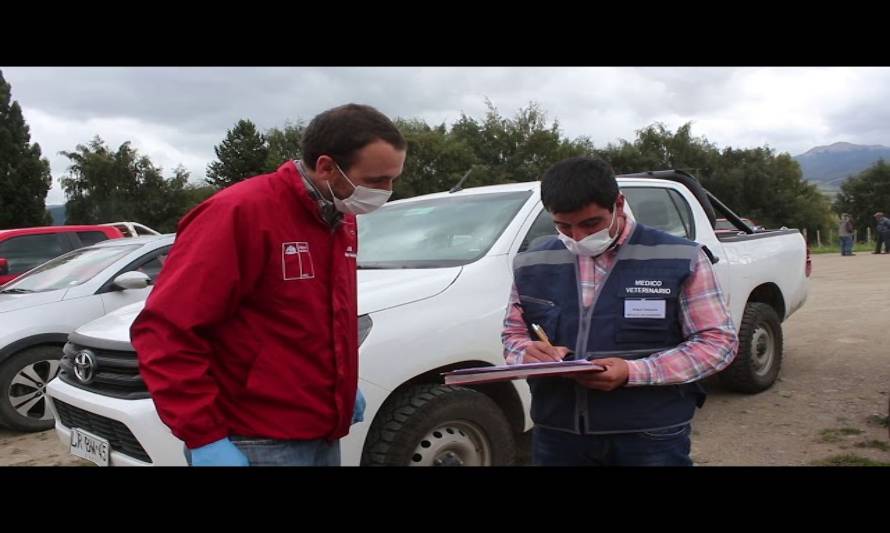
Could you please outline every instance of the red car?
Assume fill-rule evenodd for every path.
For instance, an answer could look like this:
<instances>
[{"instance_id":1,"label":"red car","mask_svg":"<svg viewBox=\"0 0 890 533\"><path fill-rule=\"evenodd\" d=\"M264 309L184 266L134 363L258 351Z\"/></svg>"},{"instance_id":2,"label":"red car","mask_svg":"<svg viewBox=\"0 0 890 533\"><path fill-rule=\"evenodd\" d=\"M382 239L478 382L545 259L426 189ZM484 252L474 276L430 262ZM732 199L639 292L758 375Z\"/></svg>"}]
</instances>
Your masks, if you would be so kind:
<instances>
[{"instance_id":1,"label":"red car","mask_svg":"<svg viewBox=\"0 0 890 533\"><path fill-rule=\"evenodd\" d=\"M0 286L35 267L49 260L75 249L94 244L98 242L124 236L120 230L111 226L89 225L70 225L66 226L50 226L0 230Z\"/></svg>"}]
</instances>

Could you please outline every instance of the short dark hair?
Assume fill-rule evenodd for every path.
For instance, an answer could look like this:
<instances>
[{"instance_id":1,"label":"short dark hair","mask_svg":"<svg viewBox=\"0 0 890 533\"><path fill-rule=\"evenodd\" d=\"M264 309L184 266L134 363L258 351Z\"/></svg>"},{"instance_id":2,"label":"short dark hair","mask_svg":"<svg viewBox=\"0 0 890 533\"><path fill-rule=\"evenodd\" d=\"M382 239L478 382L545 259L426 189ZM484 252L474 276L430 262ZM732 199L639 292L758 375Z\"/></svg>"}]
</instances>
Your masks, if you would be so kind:
<instances>
[{"instance_id":1,"label":"short dark hair","mask_svg":"<svg viewBox=\"0 0 890 533\"><path fill-rule=\"evenodd\" d=\"M614 172L608 163L598 158L581 156L567 159L554 164L544 174L541 180L541 199L544 206L550 213L566 213L576 211L592 203L596 204L611 211L617 199L619 191Z\"/></svg>"},{"instance_id":2,"label":"short dark hair","mask_svg":"<svg viewBox=\"0 0 890 533\"><path fill-rule=\"evenodd\" d=\"M327 110L314 117L305 130L302 138L303 160L310 169L315 170L315 164L319 156L326 155L331 157L345 170L352 166L358 151L374 141L383 140L398 150L405 150L408 144L393 122L386 116L371 106L351 103Z\"/></svg>"}]
</instances>

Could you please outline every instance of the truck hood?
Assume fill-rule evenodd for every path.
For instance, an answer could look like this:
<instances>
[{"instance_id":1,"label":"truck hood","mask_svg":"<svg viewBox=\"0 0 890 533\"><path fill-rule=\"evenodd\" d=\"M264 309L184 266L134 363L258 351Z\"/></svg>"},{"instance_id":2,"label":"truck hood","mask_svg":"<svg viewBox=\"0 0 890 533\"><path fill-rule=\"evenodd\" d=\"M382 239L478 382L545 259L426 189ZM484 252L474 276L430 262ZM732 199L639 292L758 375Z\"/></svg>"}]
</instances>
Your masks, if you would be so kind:
<instances>
[{"instance_id":1,"label":"truck hood","mask_svg":"<svg viewBox=\"0 0 890 533\"><path fill-rule=\"evenodd\" d=\"M435 296L452 284L462 271L462 266L437 269L413 269L359 270L358 275L358 307L360 315L407 304ZM123 307L79 327L71 337L72 342L105 347L109 349L131 349L129 335L130 326L145 305L145 301L140 301Z\"/></svg>"},{"instance_id":2,"label":"truck hood","mask_svg":"<svg viewBox=\"0 0 890 533\"><path fill-rule=\"evenodd\" d=\"M424 269L386 269L358 270L358 315L376 312L381 310L399 306L429 298L442 292L453 283L462 271L462 267L452 267L448 268Z\"/></svg>"},{"instance_id":3,"label":"truck hood","mask_svg":"<svg viewBox=\"0 0 890 533\"><path fill-rule=\"evenodd\" d=\"M144 300L120 308L112 312L79 327L69 338L74 344L84 344L100 348L127 350L132 350L129 337L130 327L137 316L146 304Z\"/></svg>"}]
</instances>

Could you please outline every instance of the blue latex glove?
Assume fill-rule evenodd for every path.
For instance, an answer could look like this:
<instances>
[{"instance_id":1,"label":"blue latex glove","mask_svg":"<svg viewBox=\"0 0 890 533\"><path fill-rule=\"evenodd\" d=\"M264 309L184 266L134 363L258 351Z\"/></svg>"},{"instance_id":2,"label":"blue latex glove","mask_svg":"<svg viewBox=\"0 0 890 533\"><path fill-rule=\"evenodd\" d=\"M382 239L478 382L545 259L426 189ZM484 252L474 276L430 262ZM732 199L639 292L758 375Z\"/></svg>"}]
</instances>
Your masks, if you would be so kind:
<instances>
[{"instance_id":1,"label":"blue latex glove","mask_svg":"<svg viewBox=\"0 0 890 533\"><path fill-rule=\"evenodd\" d=\"M249 462L247 458L228 438L225 438L195 449L190 449L192 466L249 466Z\"/></svg>"},{"instance_id":2,"label":"blue latex glove","mask_svg":"<svg viewBox=\"0 0 890 533\"><path fill-rule=\"evenodd\" d=\"M364 421L364 413L366 405L365 399L360 389L357 389L357 393L352 421L352 425L353 424Z\"/></svg>"}]
</instances>

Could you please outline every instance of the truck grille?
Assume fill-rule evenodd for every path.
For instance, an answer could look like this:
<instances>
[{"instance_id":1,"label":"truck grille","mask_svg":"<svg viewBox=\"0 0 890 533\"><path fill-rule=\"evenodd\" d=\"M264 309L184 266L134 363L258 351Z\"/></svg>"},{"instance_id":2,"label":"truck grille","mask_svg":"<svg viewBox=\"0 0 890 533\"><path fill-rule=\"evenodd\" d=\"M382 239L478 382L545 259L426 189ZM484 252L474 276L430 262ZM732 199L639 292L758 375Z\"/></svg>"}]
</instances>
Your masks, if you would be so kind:
<instances>
[{"instance_id":1,"label":"truck grille","mask_svg":"<svg viewBox=\"0 0 890 533\"><path fill-rule=\"evenodd\" d=\"M150 395L139 373L137 357L135 352L105 350L75 345L71 343L67 343L64 348L61 363L60 379L67 384L95 393L116 398L131 400L149 398ZM92 379L86 383L79 379L74 370L74 361L78 353L83 350L91 351L94 362L92 369Z\"/></svg>"},{"instance_id":2,"label":"truck grille","mask_svg":"<svg viewBox=\"0 0 890 533\"><path fill-rule=\"evenodd\" d=\"M112 450L116 451L147 463L152 463L151 459L129 429L122 423L103 416L92 413L53 398L53 403L59 416L61 423L68 428L78 428L108 440Z\"/></svg>"}]
</instances>

